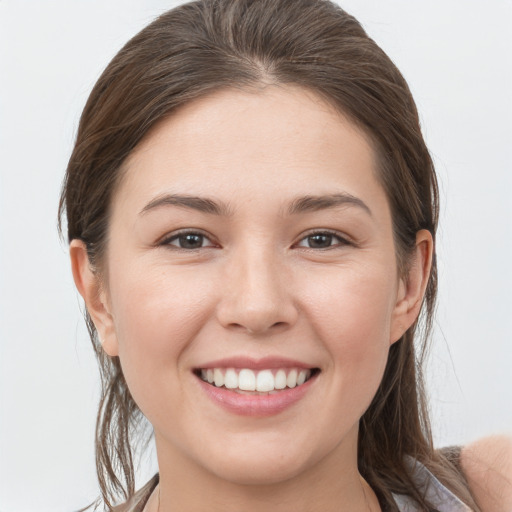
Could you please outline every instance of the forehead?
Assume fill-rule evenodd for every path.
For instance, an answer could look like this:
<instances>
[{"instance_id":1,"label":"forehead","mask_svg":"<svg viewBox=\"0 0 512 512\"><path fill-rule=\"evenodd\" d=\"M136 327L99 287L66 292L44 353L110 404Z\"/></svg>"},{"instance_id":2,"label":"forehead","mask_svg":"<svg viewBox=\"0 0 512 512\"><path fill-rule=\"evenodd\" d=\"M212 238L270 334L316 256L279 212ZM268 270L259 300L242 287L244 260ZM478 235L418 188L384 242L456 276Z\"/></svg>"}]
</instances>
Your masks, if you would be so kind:
<instances>
[{"instance_id":1,"label":"forehead","mask_svg":"<svg viewBox=\"0 0 512 512\"><path fill-rule=\"evenodd\" d=\"M333 187L358 196L382 190L376 178L376 158L368 137L352 122L315 94L301 88L288 86L268 86L259 90L222 90L187 104L157 125L130 155L124 166L124 175L116 196L137 195L129 199L131 203L165 192L167 188L184 193L228 196L231 201L254 199L263 195L269 199L277 189L281 195L299 195L305 192L322 194L331 193Z\"/></svg>"}]
</instances>

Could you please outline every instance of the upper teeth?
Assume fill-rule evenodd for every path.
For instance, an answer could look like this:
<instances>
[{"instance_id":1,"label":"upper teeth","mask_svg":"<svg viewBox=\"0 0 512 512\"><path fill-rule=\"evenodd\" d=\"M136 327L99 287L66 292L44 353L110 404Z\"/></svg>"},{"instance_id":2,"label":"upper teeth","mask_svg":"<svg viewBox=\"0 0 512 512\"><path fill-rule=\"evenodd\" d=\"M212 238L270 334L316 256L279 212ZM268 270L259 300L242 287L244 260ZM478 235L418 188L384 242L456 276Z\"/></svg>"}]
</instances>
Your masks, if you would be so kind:
<instances>
[{"instance_id":1,"label":"upper teeth","mask_svg":"<svg viewBox=\"0 0 512 512\"><path fill-rule=\"evenodd\" d=\"M218 387L224 386L229 389L248 391L268 392L287 388L292 388L302 384L311 376L311 370L292 368L273 370L267 369L256 372L250 369L220 368L201 369L201 376L203 380Z\"/></svg>"}]
</instances>

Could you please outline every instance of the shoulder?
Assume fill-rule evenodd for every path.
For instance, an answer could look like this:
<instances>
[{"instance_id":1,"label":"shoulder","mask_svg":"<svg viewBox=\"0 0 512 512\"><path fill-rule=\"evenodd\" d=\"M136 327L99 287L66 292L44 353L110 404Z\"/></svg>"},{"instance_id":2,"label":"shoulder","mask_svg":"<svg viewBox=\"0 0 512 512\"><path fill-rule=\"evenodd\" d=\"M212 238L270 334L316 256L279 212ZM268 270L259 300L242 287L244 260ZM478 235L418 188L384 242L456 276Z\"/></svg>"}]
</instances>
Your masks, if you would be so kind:
<instances>
[{"instance_id":1,"label":"shoulder","mask_svg":"<svg viewBox=\"0 0 512 512\"><path fill-rule=\"evenodd\" d=\"M501 435L483 438L469 444L462 448L460 461L461 467L476 501L483 512L512 512L512 436Z\"/></svg>"}]
</instances>

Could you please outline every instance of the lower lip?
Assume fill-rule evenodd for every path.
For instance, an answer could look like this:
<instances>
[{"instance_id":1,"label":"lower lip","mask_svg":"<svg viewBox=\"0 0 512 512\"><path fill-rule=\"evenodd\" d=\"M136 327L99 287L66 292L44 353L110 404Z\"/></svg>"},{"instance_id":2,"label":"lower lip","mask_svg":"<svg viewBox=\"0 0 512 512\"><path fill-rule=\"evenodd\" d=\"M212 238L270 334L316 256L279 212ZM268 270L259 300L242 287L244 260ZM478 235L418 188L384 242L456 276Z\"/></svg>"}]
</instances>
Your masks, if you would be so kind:
<instances>
[{"instance_id":1,"label":"lower lip","mask_svg":"<svg viewBox=\"0 0 512 512\"><path fill-rule=\"evenodd\" d=\"M275 415L290 407L302 399L311 387L318 376L314 375L308 381L301 385L272 394L264 395L257 395L243 394L224 388L218 388L204 381L198 377L199 384L210 399L215 403L232 413L245 416L268 416Z\"/></svg>"}]
</instances>

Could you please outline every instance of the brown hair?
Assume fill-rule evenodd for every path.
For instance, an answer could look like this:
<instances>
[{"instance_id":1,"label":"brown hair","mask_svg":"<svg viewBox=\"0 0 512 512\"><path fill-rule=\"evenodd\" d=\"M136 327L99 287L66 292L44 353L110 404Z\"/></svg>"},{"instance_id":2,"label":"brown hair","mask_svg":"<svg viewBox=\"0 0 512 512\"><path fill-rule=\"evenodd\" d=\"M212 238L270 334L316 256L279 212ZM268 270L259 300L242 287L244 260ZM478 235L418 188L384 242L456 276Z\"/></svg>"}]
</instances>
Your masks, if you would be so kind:
<instances>
[{"instance_id":1,"label":"brown hair","mask_svg":"<svg viewBox=\"0 0 512 512\"><path fill-rule=\"evenodd\" d=\"M435 236L438 217L438 197L434 167L421 133L417 111L408 87L400 72L355 19L333 3L323 0L200 0L177 7L159 17L127 43L113 59L96 84L84 108L61 194L59 218L66 212L69 239L84 240L92 268L100 272L107 238L111 198L122 175L122 163L156 123L183 105L218 89L256 87L262 84L294 84L314 91L359 125L371 137L379 163L379 176L391 206L398 265L403 272L418 230L427 229ZM391 347L384 377L375 397L359 423L359 470L377 494L384 509L397 510L391 492L411 495L427 510L431 507L410 477L406 461L407 454L423 463L465 502L478 511L463 477L451 462L433 447L421 369L434 309L437 284L436 265L434 260L422 310L423 343L418 355L414 351L415 324ZM93 324L86 312L86 320L101 370L103 388L97 421L96 440L96 462L103 499L108 509L120 494L125 500L134 493L133 440L137 438L141 415L128 390L118 358L104 355Z\"/></svg>"}]
</instances>

